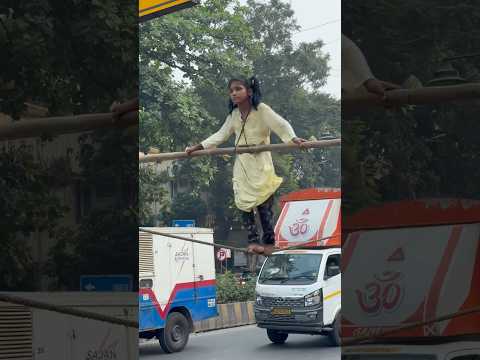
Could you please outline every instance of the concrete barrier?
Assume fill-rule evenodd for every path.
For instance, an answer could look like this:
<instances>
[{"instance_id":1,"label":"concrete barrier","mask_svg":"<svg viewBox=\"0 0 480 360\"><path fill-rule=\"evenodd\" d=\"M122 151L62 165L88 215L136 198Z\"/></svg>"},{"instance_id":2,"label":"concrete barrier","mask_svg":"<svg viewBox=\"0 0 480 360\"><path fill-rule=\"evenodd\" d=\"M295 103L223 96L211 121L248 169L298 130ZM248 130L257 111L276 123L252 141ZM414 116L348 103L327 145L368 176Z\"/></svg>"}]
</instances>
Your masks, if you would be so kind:
<instances>
[{"instance_id":1,"label":"concrete barrier","mask_svg":"<svg viewBox=\"0 0 480 360\"><path fill-rule=\"evenodd\" d=\"M217 304L218 316L216 317L194 323L194 332L200 332L245 325L255 324L254 307L253 309L254 301L250 301L248 302L242 302L223 304Z\"/></svg>"}]
</instances>

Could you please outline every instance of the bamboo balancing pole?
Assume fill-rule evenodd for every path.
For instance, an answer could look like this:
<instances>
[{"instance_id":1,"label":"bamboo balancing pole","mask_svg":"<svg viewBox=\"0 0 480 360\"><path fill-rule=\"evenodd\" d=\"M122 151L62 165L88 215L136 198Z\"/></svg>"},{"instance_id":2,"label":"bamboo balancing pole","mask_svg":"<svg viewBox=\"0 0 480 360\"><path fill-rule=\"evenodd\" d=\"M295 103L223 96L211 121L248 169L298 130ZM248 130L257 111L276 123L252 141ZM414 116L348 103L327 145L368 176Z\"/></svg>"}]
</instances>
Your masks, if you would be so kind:
<instances>
[{"instance_id":1,"label":"bamboo balancing pole","mask_svg":"<svg viewBox=\"0 0 480 360\"><path fill-rule=\"evenodd\" d=\"M150 154L139 160L141 163L154 162L159 162L167 160L173 160L190 158L200 156L227 155L249 153L257 153L267 151L288 151L315 148L324 148L338 146L342 145L340 139L308 141L301 145L291 144L275 144L239 147L215 148L195 151L189 155L185 152L178 152L155 154Z\"/></svg>"},{"instance_id":2,"label":"bamboo balancing pole","mask_svg":"<svg viewBox=\"0 0 480 360\"><path fill-rule=\"evenodd\" d=\"M130 126L138 124L138 111L133 111L116 118L113 113L101 113L80 115L40 118L25 119L13 122L7 125L0 125L0 140L13 140L40 136L45 135L56 135L80 132L111 127L119 127Z\"/></svg>"},{"instance_id":3,"label":"bamboo balancing pole","mask_svg":"<svg viewBox=\"0 0 480 360\"><path fill-rule=\"evenodd\" d=\"M475 83L458 85L449 86L425 87L414 89L400 89L387 91L384 99L373 94L368 93L342 94L342 108L348 110L362 108L369 108L373 106L382 107L389 106L396 107L406 105L415 105L436 104L445 102L449 102L461 100L470 100L475 99L480 100L480 84Z\"/></svg>"}]
</instances>

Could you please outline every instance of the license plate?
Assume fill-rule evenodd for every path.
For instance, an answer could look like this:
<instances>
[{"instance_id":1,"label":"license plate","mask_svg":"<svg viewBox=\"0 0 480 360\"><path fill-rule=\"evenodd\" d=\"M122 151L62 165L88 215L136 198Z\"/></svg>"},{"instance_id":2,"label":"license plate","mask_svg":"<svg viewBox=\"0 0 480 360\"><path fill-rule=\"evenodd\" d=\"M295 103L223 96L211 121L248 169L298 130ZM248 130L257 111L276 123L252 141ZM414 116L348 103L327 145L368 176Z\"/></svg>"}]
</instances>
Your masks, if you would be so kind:
<instances>
[{"instance_id":1,"label":"license plate","mask_svg":"<svg viewBox=\"0 0 480 360\"><path fill-rule=\"evenodd\" d=\"M291 309L289 308L274 308L271 310L271 314L274 315L286 316L291 315Z\"/></svg>"}]
</instances>

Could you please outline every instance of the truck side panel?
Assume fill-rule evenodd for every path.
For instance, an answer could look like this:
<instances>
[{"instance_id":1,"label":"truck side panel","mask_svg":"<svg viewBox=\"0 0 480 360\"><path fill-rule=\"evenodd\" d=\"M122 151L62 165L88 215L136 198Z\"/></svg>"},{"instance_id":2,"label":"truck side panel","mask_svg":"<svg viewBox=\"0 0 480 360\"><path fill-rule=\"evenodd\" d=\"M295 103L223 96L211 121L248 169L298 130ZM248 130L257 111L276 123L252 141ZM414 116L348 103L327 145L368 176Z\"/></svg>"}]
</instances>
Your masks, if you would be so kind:
<instances>
[{"instance_id":1,"label":"truck side panel","mask_svg":"<svg viewBox=\"0 0 480 360\"><path fill-rule=\"evenodd\" d=\"M215 262L214 248L212 247L199 244L193 244L194 248L194 273L196 285L195 292L196 290L196 310L192 316L194 321L201 320L216 316L218 315L216 307L216 294L215 271ZM197 238L202 241L213 242L212 234L198 234Z\"/></svg>"},{"instance_id":2,"label":"truck side panel","mask_svg":"<svg viewBox=\"0 0 480 360\"><path fill-rule=\"evenodd\" d=\"M194 321L201 320L217 315L215 300L216 291L213 248L203 245L195 244L185 241L164 236L154 235L153 241L155 273L153 277L153 285L152 289L142 288L139 292L140 316L140 331L158 330L164 327L169 312L176 308L186 308ZM213 237L211 233L196 233L192 232L184 234L177 231L177 235L213 242Z\"/></svg>"},{"instance_id":3,"label":"truck side panel","mask_svg":"<svg viewBox=\"0 0 480 360\"><path fill-rule=\"evenodd\" d=\"M355 287L343 288L343 333L346 338L374 334L389 327L405 325L420 321L424 321L467 309L467 304L478 298L479 290L474 280L479 270L474 268L480 262L475 258L479 253L480 224L468 224L365 231L350 234L344 246L344 284L355 284ZM480 330L479 324L464 317L461 320L465 326L450 327L451 320L429 326L416 328L395 336L440 336L461 334Z\"/></svg>"}]
</instances>

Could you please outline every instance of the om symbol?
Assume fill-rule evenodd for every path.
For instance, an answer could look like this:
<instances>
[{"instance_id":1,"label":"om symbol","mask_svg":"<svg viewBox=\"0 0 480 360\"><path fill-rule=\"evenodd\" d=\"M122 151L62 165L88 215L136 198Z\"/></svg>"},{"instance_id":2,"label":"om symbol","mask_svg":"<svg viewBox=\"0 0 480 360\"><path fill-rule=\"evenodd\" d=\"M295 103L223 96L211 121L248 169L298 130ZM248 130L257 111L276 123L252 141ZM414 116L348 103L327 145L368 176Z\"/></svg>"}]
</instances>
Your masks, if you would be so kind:
<instances>
[{"instance_id":1,"label":"om symbol","mask_svg":"<svg viewBox=\"0 0 480 360\"><path fill-rule=\"evenodd\" d=\"M297 236L300 234L304 234L308 231L309 225L307 224L308 220L309 219L302 218L301 219L297 219L297 220L294 224L289 226L289 230L291 235L293 236Z\"/></svg>"},{"instance_id":2,"label":"om symbol","mask_svg":"<svg viewBox=\"0 0 480 360\"><path fill-rule=\"evenodd\" d=\"M358 302L363 311L371 315L378 315L380 312L385 311L389 312L395 310L400 304L403 298L404 290L402 286L400 286L399 281L402 277L402 273L387 271L378 276L374 275L375 280L366 284L363 291L359 289L355 290Z\"/></svg>"}]
</instances>

